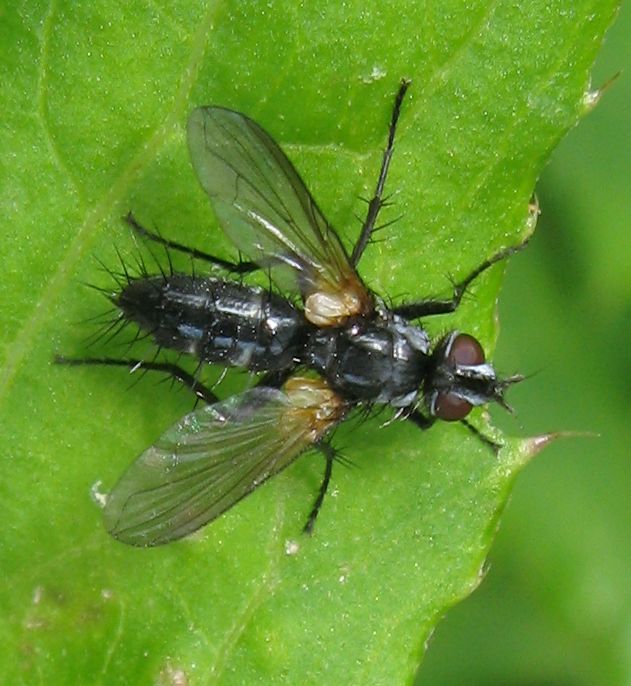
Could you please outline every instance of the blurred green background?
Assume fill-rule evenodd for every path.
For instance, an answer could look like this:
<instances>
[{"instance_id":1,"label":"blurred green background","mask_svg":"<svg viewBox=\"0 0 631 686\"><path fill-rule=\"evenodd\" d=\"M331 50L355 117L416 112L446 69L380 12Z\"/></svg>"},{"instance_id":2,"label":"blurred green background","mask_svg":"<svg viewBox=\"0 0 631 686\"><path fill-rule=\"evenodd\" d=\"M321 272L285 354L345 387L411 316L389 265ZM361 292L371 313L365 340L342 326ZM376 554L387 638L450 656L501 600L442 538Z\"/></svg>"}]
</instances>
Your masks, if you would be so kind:
<instances>
[{"instance_id":1,"label":"blurred green background","mask_svg":"<svg viewBox=\"0 0 631 686\"><path fill-rule=\"evenodd\" d=\"M600 437L564 439L543 452L519 477L489 559L487 578L471 597L450 611L438 626L420 672L418 684L606 685L631 683L631 356L627 347L631 334L631 195L629 188L631 165L631 9L627 3L609 33L593 73L594 88L622 70L593 112L559 145L537 188L543 214L529 249L511 261L500 302L501 331L496 363L503 372L522 371L533 376L511 392L517 418L494 417L510 432L527 435L550 430L589 430Z\"/></svg>"}]
</instances>

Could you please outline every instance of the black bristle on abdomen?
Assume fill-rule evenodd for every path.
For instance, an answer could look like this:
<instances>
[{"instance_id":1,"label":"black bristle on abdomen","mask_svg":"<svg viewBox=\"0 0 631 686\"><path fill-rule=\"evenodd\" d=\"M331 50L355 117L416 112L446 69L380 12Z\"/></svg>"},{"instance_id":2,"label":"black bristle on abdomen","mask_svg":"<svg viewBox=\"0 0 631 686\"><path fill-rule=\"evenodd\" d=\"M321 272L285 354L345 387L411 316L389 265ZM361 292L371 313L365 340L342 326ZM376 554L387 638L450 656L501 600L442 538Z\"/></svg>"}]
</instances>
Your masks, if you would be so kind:
<instances>
[{"instance_id":1,"label":"black bristle on abdomen","mask_svg":"<svg viewBox=\"0 0 631 686\"><path fill-rule=\"evenodd\" d=\"M136 323L141 329L149 333L158 346L191 354L203 361L247 368L252 371L272 371L293 365L295 359L301 358L307 324L301 311L297 309L286 299L266 290L224 280L174 274L131 279L112 300L127 321Z\"/></svg>"}]
</instances>

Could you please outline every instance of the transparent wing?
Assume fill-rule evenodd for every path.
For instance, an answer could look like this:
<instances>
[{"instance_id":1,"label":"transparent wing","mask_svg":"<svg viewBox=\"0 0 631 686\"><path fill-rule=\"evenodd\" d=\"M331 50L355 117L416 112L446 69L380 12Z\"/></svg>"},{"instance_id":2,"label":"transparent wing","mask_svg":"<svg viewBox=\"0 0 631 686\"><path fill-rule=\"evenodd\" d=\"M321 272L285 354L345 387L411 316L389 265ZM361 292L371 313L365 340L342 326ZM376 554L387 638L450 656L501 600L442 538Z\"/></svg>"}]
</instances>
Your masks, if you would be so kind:
<instances>
[{"instance_id":1,"label":"transparent wing","mask_svg":"<svg viewBox=\"0 0 631 686\"><path fill-rule=\"evenodd\" d=\"M113 536L125 543L138 546L159 545L183 537L208 523L289 464L328 428L332 422L314 426L314 411L297 406L297 397L272 388L255 388L241 395L197 410L185 416L139 457L122 477L109 496L104 511L105 526ZM319 403L321 398L311 395L308 402Z\"/></svg>"},{"instance_id":2,"label":"transparent wing","mask_svg":"<svg viewBox=\"0 0 631 686\"><path fill-rule=\"evenodd\" d=\"M366 307L369 297L337 235L323 216L292 164L280 148L260 126L243 114L217 107L204 107L193 111L188 122L188 140L192 162L202 186L207 192L224 231L239 250L262 267L270 270L275 281L283 288L298 292L304 297L314 293L323 293L349 304L350 309Z\"/></svg>"}]
</instances>

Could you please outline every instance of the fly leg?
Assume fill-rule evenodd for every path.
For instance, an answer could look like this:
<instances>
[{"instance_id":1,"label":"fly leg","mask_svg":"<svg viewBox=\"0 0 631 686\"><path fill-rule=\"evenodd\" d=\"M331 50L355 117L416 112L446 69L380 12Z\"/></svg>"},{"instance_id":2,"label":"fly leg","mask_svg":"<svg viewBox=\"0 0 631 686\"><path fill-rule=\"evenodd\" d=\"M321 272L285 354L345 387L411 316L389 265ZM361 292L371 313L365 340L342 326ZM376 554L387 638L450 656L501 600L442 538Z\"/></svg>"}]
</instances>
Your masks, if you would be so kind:
<instances>
[{"instance_id":1,"label":"fly leg","mask_svg":"<svg viewBox=\"0 0 631 686\"><path fill-rule=\"evenodd\" d=\"M457 309L467 289L474 280L493 265L524 249L530 238L526 238L523 242L516 246L504 248L482 263L461 281L454 284L451 298L443 299L433 298L416 302L404 304L394 308L393 311L406 319L411 320L426 316L450 313Z\"/></svg>"},{"instance_id":2,"label":"fly leg","mask_svg":"<svg viewBox=\"0 0 631 686\"><path fill-rule=\"evenodd\" d=\"M322 504L329 485L332 473L333 464L336 454L335 450L330 443L320 442L316 446L323 454L326 461L324 474L319 491L318 495L315 500L303 530L304 533L309 534L313 532L314 525Z\"/></svg>"},{"instance_id":3,"label":"fly leg","mask_svg":"<svg viewBox=\"0 0 631 686\"><path fill-rule=\"evenodd\" d=\"M131 359L99 358L69 358L58 355L54 358L54 363L71 366L94 365L127 367L132 373L138 370L155 371L164 373L177 381L194 393L196 397L209 404L215 403L219 400L216 395L202 384L192 375L175 364Z\"/></svg>"},{"instance_id":4,"label":"fly leg","mask_svg":"<svg viewBox=\"0 0 631 686\"><path fill-rule=\"evenodd\" d=\"M393 153L395 134L401 107L404 97L411 83L410 79L402 79L396 96L391 118L387 145L384 152L380 171L374 195L368 204L368 211L358 239L354 247L350 260L352 266L357 266L362 255L368 244L375 229L375 225L379 212L386 202L383 197L383 192L389 167Z\"/></svg>"},{"instance_id":5,"label":"fly leg","mask_svg":"<svg viewBox=\"0 0 631 686\"><path fill-rule=\"evenodd\" d=\"M331 478L333 465L336 455L336 451L330 443L320 442L314 446L325 456L325 470L319 491L306 522L303 528L303 532L310 535L313 531L314 526L328 488ZM290 369L266 373L258 382L257 387L281 388L285 382L294 370Z\"/></svg>"},{"instance_id":6,"label":"fly leg","mask_svg":"<svg viewBox=\"0 0 631 686\"><path fill-rule=\"evenodd\" d=\"M475 436L486 446L488 447L497 455L502 446L501 444L497 443L483 433L465 419L459 421ZM407 419L411 421L422 430L426 430L432 427L436 420L436 417L428 417L416 410L405 417Z\"/></svg>"},{"instance_id":7,"label":"fly leg","mask_svg":"<svg viewBox=\"0 0 631 686\"><path fill-rule=\"evenodd\" d=\"M336 455L336 451L330 443L320 442L314 446L325 456L325 470L319 491L303 529L303 533L311 534L328 488L331 478L333 465ZM266 373L258 382L257 387L262 387L281 388L282 386L294 370L290 369Z\"/></svg>"},{"instance_id":8,"label":"fly leg","mask_svg":"<svg viewBox=\"0 0 631 686\"><path fill-rule=\"evenodd\" d=\"M409 420L417 426L422 430L426 430L432 427L436 420L434 417L428 417L417 410L415 410L408 415L405 415L405 419Z\"/></svg>"},{"instance_id":9,"label":"fly leg","mask_svg":"<svg viewBox=\"0 0 631 686\"><path fill-rule=\"evenodd\" d=\"M469 431L481 441L481 442L492 450L496 456L499 454L499 450L503 447L503 445L494 441L479 430L465 419L459 420L463 425L467 427Z\"/></svg>"},{"instance_id":10,"label":"fly leg","mask_svg":"<svg viewBox=\"0 0 631 686\"><path fill-rule=\"evenodd\" d=\"M166 247L183 253L197 259L203 260L234 274L243 274L252 272L260 268L256 263L247 261L233 262L216 257L207 253L164 238L158 234L151 232L140 224L130 211L124 218L127 223L135 233L145 239L150 240Z\"/></svg>"}]
</instances>

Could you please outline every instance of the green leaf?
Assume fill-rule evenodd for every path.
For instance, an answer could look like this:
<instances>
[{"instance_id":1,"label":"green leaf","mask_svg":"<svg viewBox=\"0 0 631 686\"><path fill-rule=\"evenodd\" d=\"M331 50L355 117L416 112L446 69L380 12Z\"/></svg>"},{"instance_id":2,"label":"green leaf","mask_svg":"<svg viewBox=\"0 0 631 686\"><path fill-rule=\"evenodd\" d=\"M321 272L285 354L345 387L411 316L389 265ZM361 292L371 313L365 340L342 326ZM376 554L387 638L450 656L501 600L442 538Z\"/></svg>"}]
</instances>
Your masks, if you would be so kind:
<instances>
[{"instance_id":1,"label":"green leaf","mask_svg":"<svg viewBox=\"0 0 631 686\"><path fill-rule=\"evenodd\" d=\"M108 305L79 282L111 285L94 256L115 269L117 247L127 262L138 252L119 218L129 210L172 239L232 256L188 163L184 134L186 115L196 105L219 104L243 111L261 123L290 154L323 210L349 245L358 232L357 215L375 183L393 97L401 76L414 79L404 107L388 189L396 206L383 212L384 222L402 216L362 260L361 272L373 289L394 299L448 293L450 276L462 276L502 246L517 243L528 230L527 209L534 184L555 143L588 111L589 68L615 9L616 2L486 2L411 3L369 8L364 2L301 6L292 3L154 4L21 2L5 8L0 33L2 96L0 205L4 216L0 424L5 442L1 498L4 527L0 547L4 578L0 671L3 683L177 683L184 674L190 683L398 683L412 679L437 618L479 584L485 557L515 476L536 445L512 439L497 459L461 426L440 426L425 435L403 422L381 427L386 417L343 427L334 439L356 466L337 468L313 538L299 534L321 476L321 458L308 455L192 539L154 550L127 549L106 536L92 492L107 490L130 461L192 406L190 398L146 377L132 387L126 373L99 368L68 369L51 365L54 352L81 355L95 326L75 323L105 311ZM497 268L482 277L456 315L426 322L432 335L454 326L474 333L491 349L496 335L495 303L503 270ZM223 395L243 383L235 376L219 389ZM115 340L104 347L111 355L121 354Z\"/></svg>"}]
</instances>

